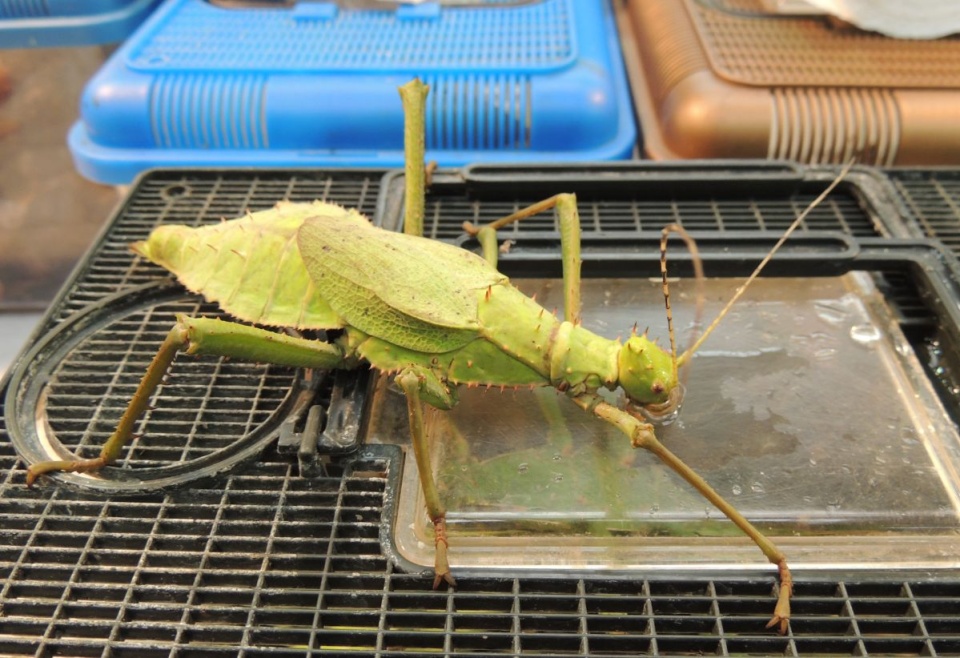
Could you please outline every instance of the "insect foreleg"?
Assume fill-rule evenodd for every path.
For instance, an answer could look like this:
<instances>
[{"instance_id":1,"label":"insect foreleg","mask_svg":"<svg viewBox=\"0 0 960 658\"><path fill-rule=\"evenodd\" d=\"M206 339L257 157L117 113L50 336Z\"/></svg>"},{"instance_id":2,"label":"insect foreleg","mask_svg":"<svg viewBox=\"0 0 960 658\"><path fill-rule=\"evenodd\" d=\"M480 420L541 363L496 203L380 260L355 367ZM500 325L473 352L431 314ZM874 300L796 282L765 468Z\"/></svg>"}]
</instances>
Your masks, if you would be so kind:
<instances>
[{"instance_id":1,"label":"insect foreleg","mask_svg":"<svg viewBox=\"0 0 960 658\"><path fill-rule=\"evenodd\" d=\"M653 453L690 484L754 541L769 561L778 567L780 584L778 600L773 617L766 627L778 626L781 633L786 632L790 615L790 597L792 593L792 579L786 560L785 554L718 493L698 474L664 446L656 437L653 426L637 419L630 414L607 403L595 394L585 394L573 397L574 402L583 409L616 426L629 437L634 447L643 448Z\"/></svg>"},{"instance_id":2,"label":"insect foreleg","mask_svg":"<svg viewBox=\"0 0 960 658\"><path fill-rule=\"evenodd\" d=\"M410 428L413 448L429 517L434 526L435 558L435 576L433 586L435 590L442 580L452 586L456 585L448 563L448 541L446 532L445 509L442 505L436 485L424 428L421 398L421 392L426 392L430 398L438 399L441 408L451 408L456 401L452 394L436 376L429 372L421 369L407 368L397 376L396 381L406 395Z\"/></svg>"},{"instance_id":3,"label":"insect foreleg","mask_svg":"<svg viewBox=\"0 0 960 658\"><path fill-rule=\"evenodd\" d=\"M560 229L563 272L565 319L575 324L579 324L581 307L581 227L575 194L559 194L529 206L482 227L478 227L468 222L464 222L463 227L466 232L477 237L482 247L484 257L492 266L496 267L499 253L497 244L496 231L513 222L533 216L556 207Z\"/></svg>"},{"instance_id":4,"label":"insect foreleg","mask_svg":"<svg viewBox=\"0 0 960 658\"><path fill-rule=\"evenodd\" d=\"M351 365L345 357L345 351L338 345L281 334L266 330L211 318L192 318L178 314L176 324L169 332L147 369L115 430L104 445L98 458L49 461L30 465L26 479L28 487L41 474L55 471L86 472L94 471L115 461L132 437L136 422L149 406L149 401L179 351L190 354L229 357L249 361L309 368L333 368Z\"/></svg>"}]
</instances>

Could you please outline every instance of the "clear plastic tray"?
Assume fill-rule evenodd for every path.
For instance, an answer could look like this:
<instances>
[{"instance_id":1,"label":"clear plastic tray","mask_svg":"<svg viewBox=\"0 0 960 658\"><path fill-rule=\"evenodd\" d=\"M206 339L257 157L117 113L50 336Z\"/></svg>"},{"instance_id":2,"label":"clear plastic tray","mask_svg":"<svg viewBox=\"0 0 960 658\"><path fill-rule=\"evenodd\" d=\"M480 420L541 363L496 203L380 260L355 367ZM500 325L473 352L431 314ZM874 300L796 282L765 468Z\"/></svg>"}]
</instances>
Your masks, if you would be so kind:
<instances>
[{"instance_id":1,"label":"clear plastic tray","mask_svg":"<svg viewBox=\"0 0 960 658\"><path fill-rule=\"evenodd\" d=\"M793 563L808 568L957 567L960 442L917 359L868 275L858 273L835 278L760 279L690 363L684 405L678 421L657 431L662 441L787 551ZM439 486L447 508L453 568L701 569L765 563L761 552L713 507L651 455L634 449L619 431L589 417L554 390L460 389L460 403L451 413L428 413ZM609 337L627 334L636 321L667 344L663 304L658 283L634 280L584 280L584 326ZM426 516L413 458L405 459L394 541L401 556L426 567L433 564L432 527ZM373 441L409 444L405 401L389 379L380 378L369 430ZM681 345L686 343L692 327L694 290L687 281L673 284L674 308ZM562 303L561 283L553 279L514 282L549 308ZM734 291L737 281L715 279L707 281L705 321L711 320Z\"/></svg>"}]
</instances>

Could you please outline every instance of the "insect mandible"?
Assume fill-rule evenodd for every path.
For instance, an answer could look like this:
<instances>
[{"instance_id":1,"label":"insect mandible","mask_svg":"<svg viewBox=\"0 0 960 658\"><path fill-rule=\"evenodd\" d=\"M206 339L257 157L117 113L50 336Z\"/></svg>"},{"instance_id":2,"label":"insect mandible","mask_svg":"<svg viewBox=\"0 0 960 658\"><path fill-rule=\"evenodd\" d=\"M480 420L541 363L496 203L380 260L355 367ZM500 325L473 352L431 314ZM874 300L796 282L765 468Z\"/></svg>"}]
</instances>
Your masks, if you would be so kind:
<instances>
[{"instance_id":1,"label":"insect mandible","mask_svg":"<svg viewBox=\"0 0 960 658\"><path fill-rule=\"evenodd\" d=\"M147 240L131 245L137 254L171 271L186 288L208 299L239 320L267 327L337 330L330 341L313 340L219 319L179 316L147 370L117 426L97 458L41 462L28 467L28 485L42 474L59 471L94 472L117 459L165 372L179 352L309 368L352 368L364 362L393 378L406 396L412 441L435 541L435 581L456 584L449 567L445 511L436 487L425 438L422 403L449 410L457 403L457 384L475 385L552 387L566 394L579 408L619 428L635 446L652 452L694 487L753 540L779 572L779 592L770 626L785 632L789 622L792 579L785 555L694 471L658 441L653 420L675 413L681 401L678 373L782 243L805 216L843 177L843 173L800 217L694 345L678 357L673 336L664 253L669 235L678 232L693 250L695 245L678 225L665 228L661 238L661 265L671 347L667 353L645 335L633 335L623 343L598 336L580 326L580 229L575 196L560 194L481 228L465 226L482 243L484 256L421 237L424 211L424 103L428 89L416 79L400 88L406 114L406 199L404 235L379 229L356 211L324 203L286 204L219 224L197 228L169 224L155 229ZM559 319L513 287L497 269L497 228L554 207L559 218L562 247L565 318ZM601 388L622 389L626 402L619 408L597 394Z\"/></svg>"}]
</instances>

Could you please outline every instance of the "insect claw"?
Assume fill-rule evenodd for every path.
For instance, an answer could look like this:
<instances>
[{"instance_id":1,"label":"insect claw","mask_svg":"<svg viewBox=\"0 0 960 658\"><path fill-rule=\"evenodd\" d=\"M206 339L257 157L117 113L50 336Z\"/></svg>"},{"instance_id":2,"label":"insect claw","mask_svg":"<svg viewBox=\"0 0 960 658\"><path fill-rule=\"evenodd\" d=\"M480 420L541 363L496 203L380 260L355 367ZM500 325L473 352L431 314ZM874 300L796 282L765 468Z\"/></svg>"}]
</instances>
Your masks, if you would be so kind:
<instances>
[{"instance_id":1,"label":"insect claw","mask_svg":"<svg viewBox=\"0 0 960 658\"><path fill-rule=\"evenodd\" d=\"M492 289L492 286L488 286L488 287L485 294L485 301L490 301Z\"/></svg>"}]
</instances>

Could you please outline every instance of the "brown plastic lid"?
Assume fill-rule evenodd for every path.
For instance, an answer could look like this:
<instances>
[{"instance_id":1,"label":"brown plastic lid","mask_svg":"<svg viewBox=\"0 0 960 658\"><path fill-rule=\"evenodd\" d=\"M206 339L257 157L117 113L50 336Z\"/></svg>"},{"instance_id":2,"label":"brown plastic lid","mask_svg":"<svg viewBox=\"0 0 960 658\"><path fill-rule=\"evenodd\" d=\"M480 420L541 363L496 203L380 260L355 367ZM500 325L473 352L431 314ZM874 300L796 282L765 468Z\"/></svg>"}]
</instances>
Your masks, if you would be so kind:
<instances>
[{"instance_id":1,"label":"brown plastic lid","mask_svg":"<svg viewBox=\"0 0 960 658\"><path fill-rule=\"evenodd\" d=\"M950 164L960 162L960 37L921 41L899 40L838 25L822 17L772 15L764 10L760 0L630 0L619 16L625 57L640 118L646 155L656 159L712 158L755 158L788 159L806 163L841 163L853 158L862 163L880 166Z\"/></svg>"}]
</instances>

